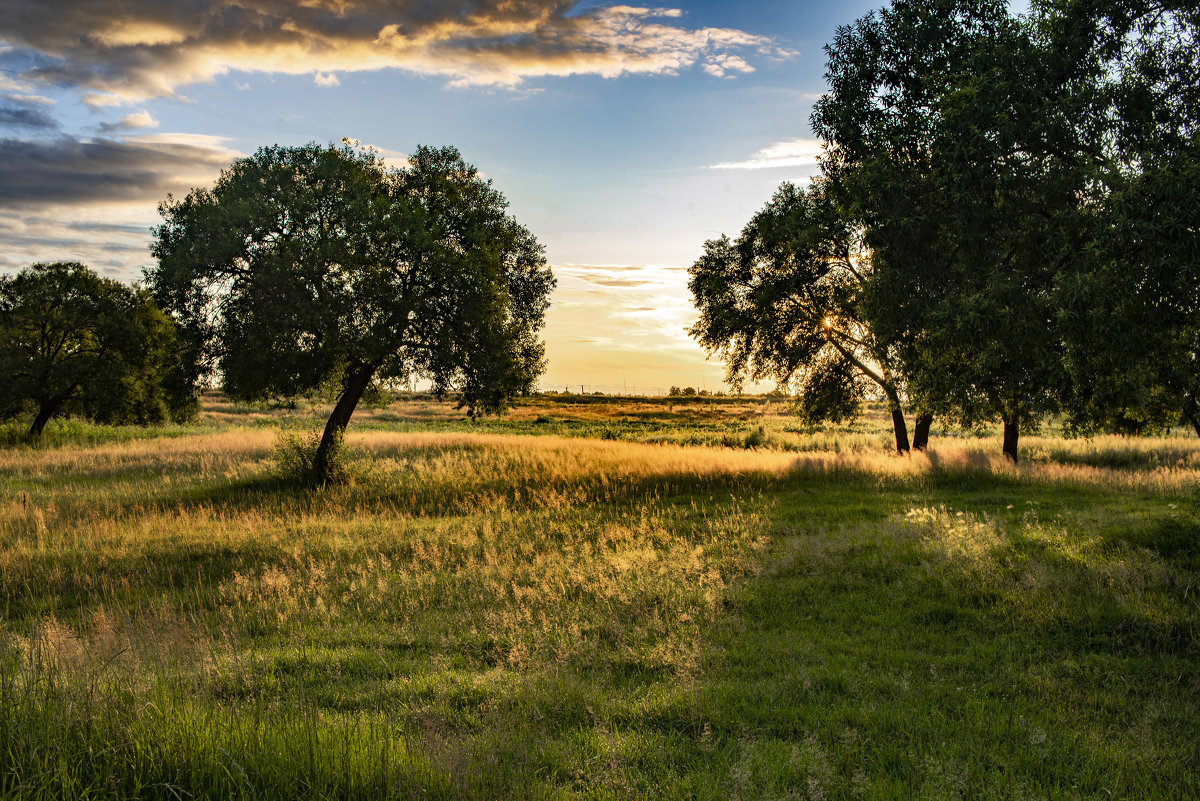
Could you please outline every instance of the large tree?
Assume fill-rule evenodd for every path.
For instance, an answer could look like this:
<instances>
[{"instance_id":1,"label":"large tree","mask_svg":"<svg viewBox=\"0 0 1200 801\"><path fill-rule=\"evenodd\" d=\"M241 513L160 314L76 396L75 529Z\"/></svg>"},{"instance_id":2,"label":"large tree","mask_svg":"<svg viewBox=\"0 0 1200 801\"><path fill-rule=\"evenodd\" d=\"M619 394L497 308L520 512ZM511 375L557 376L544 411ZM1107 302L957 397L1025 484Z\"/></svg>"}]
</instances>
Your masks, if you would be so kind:
<instances>
[{"instance_id":1,"label":"large tree","mask_svg":"<svg viewBox=\"0 0 1200 801\"><path fill-rule=\"evenodd\" d=\"M1084 194L1089 223L1088 247L1079 254L1089 265L1063 292L1063 330L1071 385L1067 409L1075 429L1145 430L1184 420L1200 434L1197 403L1200 392L1200 42L1200 9L1195 4L1141 0L1092 2L1054 0L1035 4L1046 39L1067 72L1088 78L1072 82L1088 103L1076 105L1075 123L1088 129L1092 177Z\"/></svg>"},{"instance_id":2,"label":"large tree","mask_svg":"<svg viewBox=\"0 0 1200 801\"><path fill-rule=\"evenodd\" d=\"M909 438L901 401L902 386L891 365L892 356L881 345L861 307L861 295L873 277L872 260L861 238L861 229L839 203L829 181L817 180L807 189L785 182L769 203L748 222L735 242L723 236L705 243L703 255L690 267L690 288L701 317L690 333L710 352L723 357L731 384L770 379L797 390L800 415L811 421L853 416L863 395L873 385L884 395L891 411L897 451L909 451ZM928 421L923 421L923 430L927 437Z\"/></svg>"},{"instance_id":3,"label":"large tree","mask_svg":"<svg viewBox=\"0 0 1200 801\"><path fill-rule=\"evenodd\" d=\"M1197 9L1186 3L1044 0L1019 19L997 0L899 1L842 29L828 49L830 90L817 105L812 122L830 149L824 168L842 186L864 224L878 273L865 294L865 307L884 344L899 354L912 396L969 424L999 417L1004 423L1004 454L1016 460L1019 431L1060 408L1078 430L1117 425L1138 428L1195 409L1198 314L1197 228L1200 212L1196 187L1200 85Z\"/></svg>"},{"instance_id":4,"label":"large tree","mask_svg":"<svg viewBox=\"0 0 1200 801\"><path fill-rule=\"evenodd\" d=\"M1060 307L1057 287L1080 266L1075 254L1085 241L1086 221L1079 200L1089 178L1090 155L1082 144L1087 132L1074 123L1076 107L1087 100L1076 93L1027 20L1012 17L1005 3L992 0L900 1L841 30L828 50L830 88L812 115L815 128L831 147L826 167L847 190L864 222L878 272L864 300L884 344L900 353L912 393L924 403L967 424L1000 417L1004 424L1004 454L1016 460L1019 432L1059 406L1066 379L1061 332L1055 326Z\"/></svg>"},{"instance_id":5,"label":"large tree","mask_svg":"<svg viewBox=\"0 0 1200 801\"><path fill-rule=\"evenodd\" d=\"M211 189L195 189L183 200L168 199L160 208L164 221L154 232L153 252L159 263L146 276L157 297L181 324L196 368L216 372L231 395L242 398L288 396L334 385L338 396L316 452L315 467L320 477L329 477L330 456L360 399L375 382L428 378L439 393L455 390L469 413L499 410L512 395L529 390L544 367L544 349L538 337L554 280L537 239L507 214L505 198L452 148L419 147L403 167L389 168L369 149L310 144L302 147L268 147L235 162Z\"/></svg>"},{"instance_id":6,"label":"large tree","mask_svg":"<svg viewBox=\"0 0 1200 801\"><path fill-rule=\"evenodd\" d=\"M174 362L175 328L146 291L100 276L79 263L36 264L12 276L0 277L0 375L0 412L7 416L33 414L29 435L38 437L52 417L70 412L108 423L145 423L162 421L169 414L180 420L194 412L189 395L170 391L177 373Z\"/></svg>"}]
</instances>

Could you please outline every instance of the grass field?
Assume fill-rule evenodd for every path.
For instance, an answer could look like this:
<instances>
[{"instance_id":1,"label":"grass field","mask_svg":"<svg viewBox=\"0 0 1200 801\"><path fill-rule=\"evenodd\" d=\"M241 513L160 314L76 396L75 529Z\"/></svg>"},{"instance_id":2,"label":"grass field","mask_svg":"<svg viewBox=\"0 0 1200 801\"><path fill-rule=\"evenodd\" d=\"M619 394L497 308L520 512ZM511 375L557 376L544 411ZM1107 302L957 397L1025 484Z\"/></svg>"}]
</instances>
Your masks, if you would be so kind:
<instances>
[{"instance_id":1,"label":"grass field","mask_svg":"<svg viewBox=\"0 0 1200 801\"><path fill-rule=\"evenodd\" d=\"M467 422L448 405L412 397L357 416L347 437L351 482L306 492L281 476L275 456L280 433L316 426L322 407L237 406L212 396L199 424L162 430L54 424L36 449L10 439L0 451L0 798L1031 798L1200 798L1200 439L1023 438L1023 464L1004 464L997 439L936 431L929 455L894 457L878 410L853 429L801 431L782 402L763 399L658 400L563 396L522 405L503 417Z\"/></svg>"}]
</instances>

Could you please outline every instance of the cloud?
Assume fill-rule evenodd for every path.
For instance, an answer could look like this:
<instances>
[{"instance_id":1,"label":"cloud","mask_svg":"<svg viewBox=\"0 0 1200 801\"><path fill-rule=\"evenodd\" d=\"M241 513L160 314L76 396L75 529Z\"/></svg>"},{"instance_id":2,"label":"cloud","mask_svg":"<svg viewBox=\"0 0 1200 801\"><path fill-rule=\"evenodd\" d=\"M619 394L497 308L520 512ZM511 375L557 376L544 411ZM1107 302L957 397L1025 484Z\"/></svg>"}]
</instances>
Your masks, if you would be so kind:
<instances>
[{"instance_id":1,"label":"cloud","mask_svg":"<svg viewBox=\"0 0 1200 801\"><path fill-rule=\"evenodd\" d=\"M115 123L103 123L98 128L101 133L108 133L130 129L157 128L159 123L148 111L142 111L127 115Z\"/></svg>"},{"instance_id":2,"label":"cloud","mask_svg":"<svg viewBox=\"0 0 1200 801\"><path fill-rule=\"evenodd\" d=\"M738 55L730 54L719 54L712 57L704 67L705 72L715 77L735 77L730 73L751 73L756 69Z\"/></svg>"},{"instance_id":3,"label":"cloud","mask_svg":"<svg viewBox=\"0 0 1200 801\"><path fill-rule=\"evenodd\" d=\"M15 80L6 72L0 72L0 126L39 131L56 130L59 126L58 120L46 110L55 103L50 99L30 92L31 88L27 82Z\"/></svg>"},{"instance_id":4,"label":"cloud","mask_svg":"<svg viewBox=\"0 0 1200 801\"><path fill-rule=\"evenodd\" d=\"M817 165L822 149L822 144L820 140L798 138L778 142L758 151L746 160L734 162L724 162L710 165L709 169L753 170Z\"/></svg>"},{"instance_id":5,"label":"cloud","mask_svg":"<svg viewBox=\"0 0 1200 801\"><path fill-rule=\"evenodd\" d=\"M151 208L144 205L140 208L129 206L107 206L95 209L75 207L49 207L31 212L0 210L0 238L6 245L0 252L0 270L19 270L36 262L79 261L107 275L126 279L135 277L151 260L148 248L151 226L159 221Z\"/></svg>"},{"instance_id":6,"label":"cloud","mask_svg":"<svg viewBox=\"0 0 1200 801\"><path fill-rule=\"evenodd\" d=\"M633 279L621 278L615 278L601 275L591 274L581 274L577 277L594 285L600 286L620 288L635 288L649 286L650 282Z\"/></svg>"},{"instance_id":7,"label":"cloud","mask_svg":"<svg viewBox=\"0 0 1200 801\"><path fill-rule=\"evenodd\" d=\"M237 155L220 138L171 134L149 134L119 140L105 139L90 140L58 135L35 141L0 139L0 242L0 269L18 269L38 261L81 261L107 274L123 278L133 278L149 261L150 227L158 222L156 206L168 193L183 194L195 185L209 185Z\"/></svg>"},{"instance_id":8,"label":"cloud","mask_svg":"<svg viewBox=\"0 0 1200 801\"><path fill-rule=\"evenodd\" d=\"M121 141L106 139L87 140L68 136L59 136L40 141L0 139L0 209L27 208L50 205L79 205L133 201L158 202L169 192L181 192L199 183L210 183L237 155L212 138L177 137L159 135Z\"/></svg>"},{"instance_id":9,"label":"cloud","mask_svg":"<svg viewBox=\"0 0 1200 801\"><path fill-rule=\"evenodd\" d=\"M56 119L41 107L26 103L14 102L7 100L0 100L0 126L4 126L45 131L54 130L59 127Z\"/></svg>"},{"instance_id":10,"label":"cloud","mask_svg":"<svg viewBox=\"0 0 1200 801\"><path fill-rule=\"evenodd\" d=\"M560 264L552 267L559 280L547 318L545 334L549 368L540 385L559 389L584 383L589 390L664 393L671 384L716 387L722 386L723 369L719 363L706 361L704 350L687 334L687 328L696 321L696 313L689 294L686 269L677 266ZM628 278L630 283L615 283Z\"/></svg>"},{"instance_id":11,"label":"cloud","mask_svg":"<svg viewBox=\"0 0 1200 801\"><path fill-rule=\"evenodd\" d=\"M326 73L316 72L313 77L314 84L319 87L335 87L340 85L340 81L335 73Z\"/></svg>"},{"instance_id":12,"label":"cloud","mask_svg":"<svg viewBox=\"0 0 1200 801\"><path fill-rule=\"evenodd\" d=\"M395 3L390 0L306 0L192 0L170 4L154 0L114 0L104 3L47 3L43 0L8 0L0 34L16 54L37 65L23 73L23 78L79 87L92 106L176 94L178 88L233 71L314 74L315 82L333 81L337 72L398 68L446 78L454 85L517 86L528 78L584 74L604 76L675 74L697 65L722 76L754 70L747 58L777 58L793 56L770 38L728 28L689 28L680 9L613 5L578 9L576 0L464 0L454 3Z\"/></svg>"},{"instance_id":13,"label":"cloud","mask_svg":"<svg viewBox=\"0 0 1200 801\"><path fill-rule=\"evenodd\" d=\"M613 289L647 289L673 287L680 283L679 269L675 267L654 265L574 265L568 264L555 267L557 274L567 276L592 286Z\"/></svg>"}]
</instances>

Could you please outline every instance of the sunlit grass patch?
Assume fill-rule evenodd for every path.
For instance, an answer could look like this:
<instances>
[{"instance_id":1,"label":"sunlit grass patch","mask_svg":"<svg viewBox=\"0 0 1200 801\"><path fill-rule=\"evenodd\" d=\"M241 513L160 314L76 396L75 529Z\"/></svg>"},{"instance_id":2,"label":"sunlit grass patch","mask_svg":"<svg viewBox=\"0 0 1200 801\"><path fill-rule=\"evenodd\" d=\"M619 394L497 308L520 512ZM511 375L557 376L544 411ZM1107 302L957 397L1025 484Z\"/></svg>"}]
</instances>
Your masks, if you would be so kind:
<instances>
[{"instance_id":1,"label":"sunlit grass patch","mask_svg":"<svg viewBox=\"0 0 1200 801\"><path fill-rule=\"evenodd\" d=\"M1044 521L1035 510L1025 511L1016 522L941 508L909 508L903 522L915 531L926 551L930 570L965 574L979 593L990 593L1006 608L1037 624L1069 623L1076 620L1101 619L1150 634L1171 621L1186 619L1193 608L1185 597L1196 576L1194 572L1172 564L1158 552L1126 542L1105 540L1099 532L1082 530L1061 519Z\"/></svg>"}]
</instances>

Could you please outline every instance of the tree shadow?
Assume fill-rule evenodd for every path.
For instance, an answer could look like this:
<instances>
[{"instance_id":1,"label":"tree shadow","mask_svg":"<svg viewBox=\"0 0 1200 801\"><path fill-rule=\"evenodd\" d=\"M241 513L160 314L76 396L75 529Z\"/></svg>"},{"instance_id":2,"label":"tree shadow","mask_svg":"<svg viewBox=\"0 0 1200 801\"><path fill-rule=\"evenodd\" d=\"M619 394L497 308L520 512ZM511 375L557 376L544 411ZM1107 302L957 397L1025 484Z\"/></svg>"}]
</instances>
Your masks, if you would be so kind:
<instances>
[{"instance_id":1,"label":"tree shadow","mask_svg":"<svg viewBox=\"0 0 1200 801\"><path fill-rule=\"evenodd\" d=\"M1131 793L1182 798L1196 792L1200 753L1194 735L1200 728L1200 621L1194 599L1197 517L1176 514L1152 517L1094 490L1053 488L1054 504L1066 508L1083 500L1104 507L1104 535L1019 512L1002 521L976 510L1004 499L1004 481L934 473L927 482L882 482L872 502L857 501L840 488L800 479L781 489L773 542L762 573L740 583L707 640L706 672L697 693L704 722L727 747L729 797L1067 797ZM936 510L932 517L906 516L913 509ZM1046 490L1023 484L1024 494Z\"/></svg>"}]
</instances>

